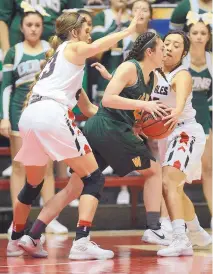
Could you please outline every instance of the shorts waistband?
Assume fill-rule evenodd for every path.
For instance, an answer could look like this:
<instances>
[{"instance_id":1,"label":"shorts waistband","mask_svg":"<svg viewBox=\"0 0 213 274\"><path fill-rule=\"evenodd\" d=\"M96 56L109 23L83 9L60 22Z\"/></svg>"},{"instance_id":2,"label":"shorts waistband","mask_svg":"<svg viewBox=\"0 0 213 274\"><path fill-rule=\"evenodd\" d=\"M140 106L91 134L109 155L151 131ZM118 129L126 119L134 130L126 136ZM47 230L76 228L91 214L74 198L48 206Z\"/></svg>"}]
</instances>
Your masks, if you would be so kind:
<instances>
[{"instance_id":1,"label":"shorts waistband","mask_svg":"<svg viewBox=\"0 0 213 274\"><path fill-rule=\"evenodd\" d=\"M29 104L31 104L35 103L39 101L48 100L54 100L46 96L41 96L37 94L33 94L30 99L29 102Z\"/></svg>"},{"instance_id":2,"label":"shorts waistband","mask_svg":"<svg viewBox=\"0 0 213 274\"><path fill-rule=\"evenodd\" d=\"M40 101L47 100L51 100L55 101L55 100L46 96L41 96L37 94L33 94L30 99L29 102L29 104L32 104ZM75 116L72 110L68 108L67 109L67 114L69 119L74 120L75 120ZM61 105L63 104L58 103Z\"/></svg>"}]
</instances>

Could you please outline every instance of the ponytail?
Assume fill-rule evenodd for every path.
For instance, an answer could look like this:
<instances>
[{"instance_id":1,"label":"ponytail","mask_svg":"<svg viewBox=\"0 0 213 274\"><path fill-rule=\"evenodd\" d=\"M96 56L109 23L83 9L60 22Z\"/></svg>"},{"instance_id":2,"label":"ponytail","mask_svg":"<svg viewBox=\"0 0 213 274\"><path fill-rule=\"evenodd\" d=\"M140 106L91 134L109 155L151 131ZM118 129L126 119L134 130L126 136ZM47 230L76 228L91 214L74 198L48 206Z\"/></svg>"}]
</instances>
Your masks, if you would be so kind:
<instances>
[{"instance_id":1,"label":"ponytail","mask_svg":"<svg viewBox=\"0 0 213 274\"><path fill-rule=\"evenodd\" d=\"M50 38L50 44L51 48L45 53L45 60L40 61L40 66L41 70L35 75L35 79L34 81L30 86L29 90L30 90L26 97L26 98L23 105L23 111L28 105L29 101L32 94L33 88L36 84L39 78L40 74L46 65L47 63L52 57L57 49L63 42L57 35L55 35Z\"/></svg>"}]
</instances>

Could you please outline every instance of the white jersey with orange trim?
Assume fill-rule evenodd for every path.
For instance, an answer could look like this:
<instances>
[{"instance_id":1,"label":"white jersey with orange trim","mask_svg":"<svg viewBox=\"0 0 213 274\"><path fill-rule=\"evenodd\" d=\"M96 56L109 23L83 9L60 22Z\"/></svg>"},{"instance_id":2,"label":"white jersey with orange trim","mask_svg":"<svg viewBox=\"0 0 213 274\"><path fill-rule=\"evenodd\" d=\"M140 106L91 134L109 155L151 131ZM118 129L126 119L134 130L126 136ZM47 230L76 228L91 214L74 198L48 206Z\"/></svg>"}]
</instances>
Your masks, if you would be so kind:
<instances>
[{"instance_id":1,"label":"white jersey with orange trim","mask_svg":"<svg viewBox=\"0 0 213 274\"><path fill-rule=\"evenodd\" d=\"M64 56L64 50L68 42L64 42L58 49L54 56L49 61L40 75L40 78L34 88L29 104L22 113L19 123L19 128L22 139L22 146L18 153L14 159L26 166L43 166L47 164L50 158L54 161L61 161L82 156L92 151L85 137L74 121L74 116L71 110L76 104L81 90L84 71L84 66L77 66L67 61Z\"/></svg>"},{"instance_id":2,"label":"white jersey with orange trim","mask_svg":"<svg viewBox=\"0 0 213 274\"><path fill-rule=\"evenodd\" d=\"M80 66L73 64L67 60L64 56L64 50L69 42L68 41L61 44L58 48L56 52L46 65L41 73L38 81L33 89L33 94L36 95L47 97L56 101L64 105L69 107L69 109L73 109L76 104L78 100L82 86L82 82L84 74L84 65Z\"/></svg>"},{"instance_id":3,"label":"white jersey with orange trim","mask_svg":"<svg viewBox=\"0 0 213 274\"><path fill-rule=\"evenodd\" d=\"M159 100L166 105L171 106L169 107L175 108L176 106L176 92L171 88L173 78L174 78L177 73L184 70L188 69L181 65L174 70L170 73L165 74L166 78L166 80L159 72L155 72L158 79L158 82L156 86L153 90L151 96L152 100ZM188 97L183 111L179 118L180 123L181 122L187 120L194 119L196 114L196 110L192 107L192 101L191 103L192 97L192 92Z\"/></svg>"},{"instance_id":4,"label":"white jersey with orange trim","mask_svg":"<svg viewBox=\"0 0 213 274\"><path fill-rule=\"evenodd\" d=\"M192 94L190 94L187 99L184 109L180 117L177 125L173 132L166 138L158 140L158 145L160 160L162 167L167 166L171 166L183 172L186 176L185 180L181 183L187 182L190 183L194 180L201 178L201 158L203 154L205 146L206 141L205 134L201 125L195 121L195 117L196 111L193 109L191 101L192 97ZM186 70L185 66L180 66L170 73L166 75L166 80L157 71L158 82L156 87L153 91L151 97L155 100L159 100L170 107L175 108L176 106L176 94L174 90L172 90L171 85L172 80L177 73L182 70Z\"/></svg>"}]
</instances>

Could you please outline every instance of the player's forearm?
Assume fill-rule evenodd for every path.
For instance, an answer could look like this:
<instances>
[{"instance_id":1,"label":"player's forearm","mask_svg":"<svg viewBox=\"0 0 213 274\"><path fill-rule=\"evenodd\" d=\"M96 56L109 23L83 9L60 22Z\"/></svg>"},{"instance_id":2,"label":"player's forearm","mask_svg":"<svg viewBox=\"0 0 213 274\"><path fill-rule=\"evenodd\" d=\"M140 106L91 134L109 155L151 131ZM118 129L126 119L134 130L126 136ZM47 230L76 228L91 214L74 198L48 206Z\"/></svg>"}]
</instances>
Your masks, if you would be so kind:
<instances>
[{"instance_id":1,"label":"player's forearm","mask_svg":"<svg viewBox=\"0 0 213 274\"><path fill-rule=\"evenodd\" d=\"M98 111L98 107L95 105L91 103L89 107L85 110L83 114L87 117L89 118L90 117L94 116L97 112Z\"/></svg>"},{"instance_id":2,"label":"player's forearm","mask_svg":"<svg viewBox=\"0 0 213 274\"><path fill-rule=\"evenodd\" d=\"M187 99L189 95L187 91L186 90L183 92L176 92L176 108L177 112L181 114L183 112L186 102Z\"/></svg>"},{"instance_id":3,"label":"player's forearm","mask_svg":"<svg viewBox=\"0 0 213 274\"><path fill-rule=\"evenodd\" d=\"M96 46L97 50L98 50L97 53L100 52L107 50L112 46L121 40L130 35L130 30L129 32L128 28L124 30L117 33L111 34L104 37L93 42L93 45Z\"/></svg>"},{"instance_id":4,"label":"player's forearm","mask_svg":"<svg viewBox=\"0 0 213 274\"><path fill-rule=\"evenodd\" d=\"M5 56L10 47L9 40L9 32L7 24L3 21L0 21L0 41L1 47L3 51L4 55Z\"/></svg>"},{"instance_id":5,"label":"player's forearm","mask_svg":"<svg viewBox=\"0 0 213 274\"><path fill-rule=\"evenodd\" d=\"M132 99L124 98L118 95L104 95L102 101L102 105L105 107L107 107L115 109L129 110L142 109L142 104L146 102L144 102L137 100Z\"/></svg>"}]
</instances>

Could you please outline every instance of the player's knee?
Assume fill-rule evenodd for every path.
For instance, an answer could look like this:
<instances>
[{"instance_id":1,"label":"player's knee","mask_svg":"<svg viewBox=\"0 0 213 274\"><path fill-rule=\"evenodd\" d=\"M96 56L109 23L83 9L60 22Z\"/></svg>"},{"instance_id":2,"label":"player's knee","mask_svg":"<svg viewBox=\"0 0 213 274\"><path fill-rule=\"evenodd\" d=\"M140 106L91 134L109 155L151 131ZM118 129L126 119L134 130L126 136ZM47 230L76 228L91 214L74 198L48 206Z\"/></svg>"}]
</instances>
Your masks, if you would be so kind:
<instances>
[{"instance_id":1,"label":"player's knee","mask_svg":"<svg viewBox=\"0 0 213 274\"><path fill-rule=\"evenodd\" d=\"M39 194L42 188L43 184L43 182L36 186L31 185L27 183L25 183L24 187L23 187L18 196L18 200L22 203L27 205L31 205L32 203L36 198Z\"/></svg>"},{"instance_id":2,"label":"player's knee","mask_svg":"<svg viewBox=\"0 0 213 274\"><path fill-rule=\"evenodd\" d=\"M177 190L177 186L175 181L170 175L170 173L166 172L167 173L163 173L162 177L163 193L166 195L170 194L170 193L178 191Z\"/></svg>"},{"instance_id":3,"label":"player's knee","mask_svg":"<svg viewBox=\"0 0 213 274\"><path fill-rule=\"evenodd\" d=\"M101 169L98 169L95 171L90 175L86 177L82 178L81 178L84 184L84 187L81 195L85 195L85 194L94 196L96 198L99 200L101 196L103 190L105 179L103 175L100 170Z\"/></svg>"},{"instance_id":4,"label":"player's knee","mask_svg":"<svg viewBox=\"0 0 213 274\"><path fill-rule=\"evenodd\" d=\"M24 164L22 164L19 162L13 161L12 166L13 173L20 177L26 176L25 175L25 169L23 165Z\"/></svg>"},{"instance_id":5,"label":"player's knee","mask_svg":"<svg viewBox=\"0 0 213 274\"><path fill-rule=\"evenodd\" d=\"M207 164L203 164L202 167L202 177L205 179L203 180L207 179L207 180L211 178L212 178L212 167L211 163L205 163Z\"/></svg>"}]
</instances>

